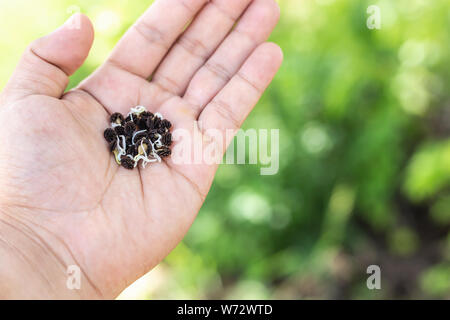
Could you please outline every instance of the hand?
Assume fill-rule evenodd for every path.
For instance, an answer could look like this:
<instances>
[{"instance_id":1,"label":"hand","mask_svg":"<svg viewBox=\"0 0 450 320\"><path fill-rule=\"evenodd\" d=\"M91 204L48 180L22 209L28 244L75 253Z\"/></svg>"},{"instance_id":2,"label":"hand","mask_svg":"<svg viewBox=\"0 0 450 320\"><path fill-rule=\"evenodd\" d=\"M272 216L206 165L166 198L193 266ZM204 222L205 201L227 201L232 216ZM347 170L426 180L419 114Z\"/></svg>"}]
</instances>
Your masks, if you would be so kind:
<instances>
[{"instance_id":1,"label":"hand","mask_svg":"<svg viewBox=\"0 0 450 320\"><path fill-rule=\"evenodd\" d=\"M64 93L69 77L81 66L87 56L93 41L93 29L88 17L78 14L55 32L32 43L26 51L0 98L0 236L1 276L0 297L8 298L113 298L127 286L160 262L181 240L192 223L210 188L218 165L176 163L169 158L161 163L150 164L146 169L125 170L117 165L103 138L103 130L109 126L109 115L114 112L128 113L131 107L143 105L153 112L159 112L173 123L174 130L181 128L203 134L210 128L224 130L239 128L274 76L282 61L282 53L277 45L265 42L278 20L279 8L274 0L159 0L129 29L105 63L75 89ZM66 285L68 265L78 265L82 271L81 290L69 290ZM173 146L174 153L186 143L178 141ZM185 25L195 17L185 32ZM200 127L193 125L198 119ZM229 138L222 148L223 153Z\"/></svg>"}]
</instances>

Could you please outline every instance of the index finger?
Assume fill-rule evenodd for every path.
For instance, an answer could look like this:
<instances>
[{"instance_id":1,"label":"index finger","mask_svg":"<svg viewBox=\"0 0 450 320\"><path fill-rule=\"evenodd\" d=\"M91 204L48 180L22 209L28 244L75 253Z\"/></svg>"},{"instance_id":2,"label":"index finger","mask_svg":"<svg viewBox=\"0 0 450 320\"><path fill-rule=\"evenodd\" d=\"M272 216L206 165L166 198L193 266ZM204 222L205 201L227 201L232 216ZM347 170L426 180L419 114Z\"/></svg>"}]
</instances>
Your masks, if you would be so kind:
<instances>
[{"instance_id":1,"label":"index finger","mask_svg":"<svg viewBox=\"0 0 450 320\"><path fill-rule=\"evenodd\" d=\"M144 78L148 78L158 65L172 45L187 25L208 0L156 0L150 7L125 34L119 42L105 64L112 64L133 74L138 75Z\"/></svg>"}]
</instances>

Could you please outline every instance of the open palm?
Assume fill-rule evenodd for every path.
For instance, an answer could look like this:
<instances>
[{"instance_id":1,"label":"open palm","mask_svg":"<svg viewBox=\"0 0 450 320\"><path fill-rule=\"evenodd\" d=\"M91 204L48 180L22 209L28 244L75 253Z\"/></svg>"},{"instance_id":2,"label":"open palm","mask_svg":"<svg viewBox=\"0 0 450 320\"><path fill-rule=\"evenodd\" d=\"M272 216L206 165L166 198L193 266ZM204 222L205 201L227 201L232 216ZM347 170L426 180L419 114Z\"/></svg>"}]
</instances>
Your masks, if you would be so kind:
<instances>
[{"instance_id":1,"label":"open palm","mask_svg":"<svg viewBox=\"0 0 450 320\"><path fill-rule=\"evenodd\" d=\"M64 93L70 75L81 65L87 56L93 40L93 30L88 18L82 15L74 15L70 21L53 33L34 42L25 53L17 69L0 97L0 137L0 228L15 230L31 242L29 248L38 247L41 259L54 264L54 275L40 274L50 284L47 296L70 297L74 294L65 287L64 277L68 265L79 265L83 275L81 290L75 293L83 297L98 297L111 298L162 260L183 237L192 223L210 188L217 166L205 163L179 163L169 158L160 163L152 163L145 169L126 170L117 166L103 138L103 130L109 126L109 115L115 112L128 113L131 107L143 105L150 111L160 113L172 122L174 129L183 129L201 135L207 143L218 143L223 153L230 137L219 143L205 133L212 128L220 130L238 129L272 79L281 63L282 55L278 46L265 42L278 20L279 10L274 0L159 0L129 29L105 63L75 89ZM173 152L186 147L187 140L174 141ZM39 297L39 293L26 292L28 297Z\"/></svg>"}]
</instances>

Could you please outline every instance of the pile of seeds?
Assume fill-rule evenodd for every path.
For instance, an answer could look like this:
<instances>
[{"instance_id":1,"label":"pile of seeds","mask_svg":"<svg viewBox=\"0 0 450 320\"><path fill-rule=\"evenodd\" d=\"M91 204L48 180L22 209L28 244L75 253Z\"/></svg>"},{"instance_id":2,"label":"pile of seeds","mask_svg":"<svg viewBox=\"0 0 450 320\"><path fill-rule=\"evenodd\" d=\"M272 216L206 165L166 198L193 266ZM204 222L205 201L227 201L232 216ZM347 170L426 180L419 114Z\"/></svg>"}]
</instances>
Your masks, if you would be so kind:
<instances>
[{"instance_id":1,"label":"pile of seeds","mask_svg":"<svg viewBox=\"0 0 450 320\"><path fill-rule=\"evenodd\" d=\"M127 169L131 170L137 167L140 160L144 169L148 163L157 162L161 162L161 159L170 155L171 153L170 147L172 143L172 137L170 130L172 124L158 113L154 114L147 111L145 107L141 106L137 106L130 111L126 117L119 113L112 114L110 120L112 126L104 131L104 137L109 144L110 150L114 155L117 163Z\"/></svg>"}]
</instances>

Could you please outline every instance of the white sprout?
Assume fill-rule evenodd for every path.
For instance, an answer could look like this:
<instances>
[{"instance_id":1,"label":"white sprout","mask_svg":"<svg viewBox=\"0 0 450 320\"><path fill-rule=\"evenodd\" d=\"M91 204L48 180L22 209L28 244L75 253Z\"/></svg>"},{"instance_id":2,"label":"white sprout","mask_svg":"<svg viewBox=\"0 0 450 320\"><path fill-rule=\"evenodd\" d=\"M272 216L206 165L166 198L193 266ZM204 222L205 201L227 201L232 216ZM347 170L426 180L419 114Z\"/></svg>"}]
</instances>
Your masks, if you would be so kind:
<instances>
[{"instance_id":1,"label":"white sprout","mask_svg":"<svg viewBox=\"0 0 450 320\"><path fill-rule=\"evenodd\" d=\"M117 136L117 142L116 147L118 152L116 154L116 160L119 164L121 161L121 156L126 154L126 141L125 136L122 135L120 136ZM124 149L120 144L120 137L122 138Z\"/></svg>"},{"instance_id":2,"label":"white sprout","mask_svg":"<svg viewBox=\"0 0 450 320\"><path fill-rule=\"evenodd\" d=\"M157 112L157 113L154 114L155 117L159 117L162 121L164 119L162 115L163 114L161 114Z\"/></svg>"},{"instance_id":3,"label":"white sprout","mask_svg":"<svg viewBox=\"0 0 450 320\"><path fill-rule=\"evenodd\" d=\"M158 148L162 146L161 140L162 136L159 134L157 135L159 136L158 139L153 143L152 144L152 154L153 158L156 158L158 162L161 162L161 159L157 153L155 146L155 144Z\"/></svg>"},{"instance_id":4,"label":"white sprout","mask_svg":"<svg viewBox=\"0 0 450 320\"><path fill-rule=\"evenodd\" d=\"M139 155L134 158L135 162L135 168L140 160L142 160L142 167L145 168L148 163L156 162L158 160L154 159L150 159L141 155Z\"/></svg>"},{"instance_id":5,"label":"white sprout","mask_svg":"<svg viewBox=\"0 0 450 320\"><path fill-rule=\"evenodd\" d=\"M143 106L137 106L132 108L131 107L129 114L128 112L127 117L130 116L132 122L133 120L134 122L133 115L134 114L138 115L146 111L148 110Z\"/></svg>"},{"instance_id":6,"label":"white sprout","mask_svg":"<svg viewBox=\"0 0 450 320\"><path fill-rule=\"evenodd\" d=\"M142 160L142 165L144 169L148 163L159 162L161 162L161 158L159 156L156 152L154 144L150 140L150 144L147 146L150 147L151 145L152 151L148 154L146 151L143 145L143 141L141 141L141 143L140 147L141 147L144 154L139 154L135 157L134 158L135 163L135 167L137 166L139 161Z\"/></svg>"},{"instance_id":7,"label":"white sprout","mask_svg":"<svg viewBox=\"0 0 450 320\"><path fill-rule=\"evenodd\" d=\"M139 160L143 160L142 165L143 163L143 168L145 168L147 162L150 162L150 160L147 155L147 153L143 145L144 141L145 140L141 140L140 146L142 151L143 151L144 155L140 154L133 158L135 162L135 168L137 165Z\"/></svg>"},{"instance_id":8,"label":"white sprout","mask_svg":"<svg viewBox=\"0 0 450 320\"><path fill-rule=\"evenodd\" d=\"M161 159L157 153L155 147L153 143L152 144L152 150L151 154L153 158L157 160L159 162L161 162Z\"/></svg>"},{"instance_id":9,"label":"white sprout","mask_svg":"<svg viewBox=\"0 0 450 320\"><path fill-rule=\"evenodd\" d=\"M140 145L141 148L144 153L144 155L147 159L147 153L143 145L144 141L142 138Z\"/></svg>"},{"instance_id":10,"label":"white sprout","mask_svg":"<svg viewBox=\"0 0 450 320\"><path fill-rule=\"evenodd\" d=\"M126 139L124 135L122 135L117 137L117 146L119 153L119 157L126 154ZM120 146L120 142L119 137L121 137L122 138L123 146L124 147Z\"/></svg>"},{"instance_id":11,"label":"white sprout","mask_svg":"<svg viewBox=\"0 0 450 320\"><path fill-rule=\"evenodd\" d=\"M127 146L126 141L126 137L123 135L121 135L122 140L123 144L123 151L125 155L126 153Z\"/></svg>"},{"instance_id":12,"label":"white sprout","mask_svg":"<svg viewBox=\"0 0 450 320\"><path fill-rule=\"evenodd\" d=\"M161 162L161 159L158 154L154 151L153 150L152 155L155 157L153 158L157 158L154 160L158 160L156 161Z\"/></svg>"},{"instance_id":13,"label":"white sprout","mask_svg":"<svg viewBox=\"0 0 450 320\"><path fill-rule=\"evenodd\" d=\"M137 106L132 108L131 107L130 111L127 116L132 116L132 114L142 114L140 113L144 112L148 110L143 106Z\"/></svg>"},{"instance_id":14,"label":"white sprout","mask_svg":"<svg viewBox=\"0 0 450 320\"><path fill-rule=\"evenodd\" d=\"M133 134L132 140L132 144L135 144L135 138L138 134L146 132L148 130L142 130L138 131Z\"/></svg>"},{"instance_id":15,"label":"white sprout","mask_svg":"<svg viewBox=\"0 0 450 320\"><path fill-rule=\"evenodd\" d=\"M162 146L161 140L162 138L163 137L159 134L156 135L160 136L158 138L154 143L158 148Z\"/></svg>"}]
</instances>

